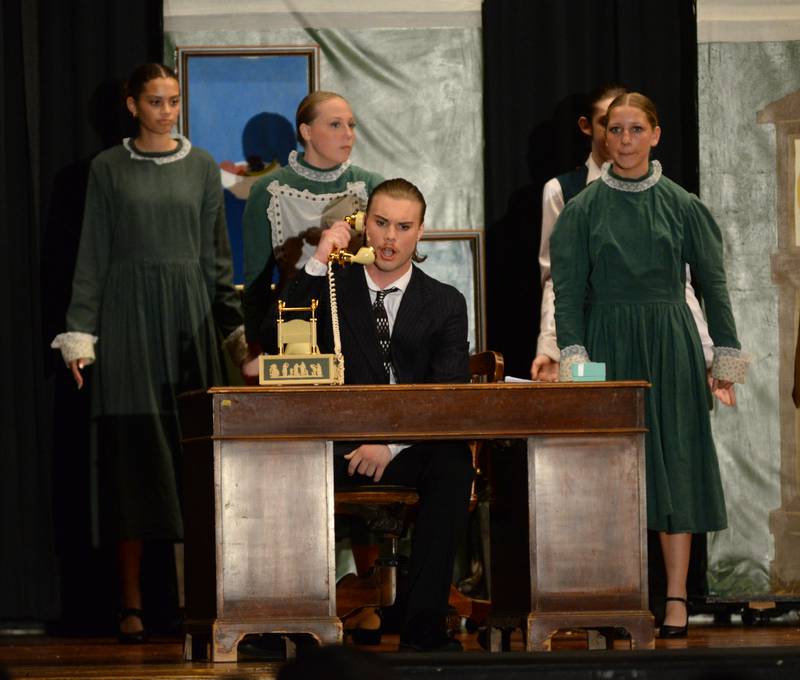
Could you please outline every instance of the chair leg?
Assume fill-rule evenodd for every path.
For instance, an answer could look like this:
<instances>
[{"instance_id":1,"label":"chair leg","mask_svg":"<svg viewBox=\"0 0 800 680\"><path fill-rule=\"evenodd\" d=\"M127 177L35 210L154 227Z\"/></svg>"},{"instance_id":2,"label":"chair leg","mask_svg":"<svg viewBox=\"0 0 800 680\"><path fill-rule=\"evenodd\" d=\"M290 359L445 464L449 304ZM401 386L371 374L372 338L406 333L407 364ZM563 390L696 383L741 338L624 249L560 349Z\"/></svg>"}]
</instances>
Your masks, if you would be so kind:
<instances>
[{"instance_id":1,"label":"chair leg","mask_svg":"<svg viewBox=\"0 0 800 680\"><path fill-rule=\"evenodd\" d=\"M380 554L380 545L370 544L368 545L352 545L352 550L358 576L365 576L375 564Z\"/></svg>"}]
</instances>

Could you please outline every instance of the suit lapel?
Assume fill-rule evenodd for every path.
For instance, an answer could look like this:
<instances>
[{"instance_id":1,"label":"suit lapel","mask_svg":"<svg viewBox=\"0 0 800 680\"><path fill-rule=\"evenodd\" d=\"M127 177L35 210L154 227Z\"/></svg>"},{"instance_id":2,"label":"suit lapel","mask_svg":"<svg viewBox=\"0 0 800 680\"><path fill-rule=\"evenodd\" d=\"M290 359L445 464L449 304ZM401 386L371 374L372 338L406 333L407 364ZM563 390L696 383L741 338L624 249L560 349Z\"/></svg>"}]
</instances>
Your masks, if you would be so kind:
<instances>
[{"instance_id":1,"label":"suit lapel","mask_svg":"<svg viewBox=\"0 0 800 680\"><path fill-rule=\"evenodd\" d=\"M373 315L370 296L362 266L352 266L346 270L342 270L336 280L340 293L337 297L338 301L340 322L345 324L358 346L359 350L367 360L371 370L375 375L376 382L380 382L380 376L384 375L383 363L378 347L377 332ZM347 351L343 350L345 357L345 366L347 366Z\"/></svg>"},{"instance_id":2,"label":"suit lapel","mask_svg":"<svg viewBox=\"0 0 800 680\"><path fill-rule=\"evenodd\" d=\"M428 288L419 269L413 267L412 275L403 297L396 317L392 337L403 340L397 344L406 347L415 347L421 339L426 326L425 321L429 312ZM406 358L394 355L396 364Z\"/></svg>"}]
</instances>

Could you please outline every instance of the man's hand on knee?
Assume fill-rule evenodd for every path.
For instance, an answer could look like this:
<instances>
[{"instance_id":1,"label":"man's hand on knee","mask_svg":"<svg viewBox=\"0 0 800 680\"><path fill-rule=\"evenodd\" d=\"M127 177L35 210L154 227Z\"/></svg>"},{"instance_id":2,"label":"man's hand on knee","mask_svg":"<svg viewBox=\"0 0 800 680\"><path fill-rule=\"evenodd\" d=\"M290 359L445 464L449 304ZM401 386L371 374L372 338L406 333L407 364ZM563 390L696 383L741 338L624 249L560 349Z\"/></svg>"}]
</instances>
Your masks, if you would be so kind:
<instances>
[{"instance_id":1,"label":"man's hand on knee","mask_svg":"<svg viewBox=\"0 0 800 680\"><path fill-rule=\"evenodd\" d=\"M391 462L392 456L388 446L384 444L363 444L343 457L349 461L348 470L348 475L352 476L357 473L369 477L373 478L375 482L379 482L387 465Z\"/></svg>"}]
</instances>

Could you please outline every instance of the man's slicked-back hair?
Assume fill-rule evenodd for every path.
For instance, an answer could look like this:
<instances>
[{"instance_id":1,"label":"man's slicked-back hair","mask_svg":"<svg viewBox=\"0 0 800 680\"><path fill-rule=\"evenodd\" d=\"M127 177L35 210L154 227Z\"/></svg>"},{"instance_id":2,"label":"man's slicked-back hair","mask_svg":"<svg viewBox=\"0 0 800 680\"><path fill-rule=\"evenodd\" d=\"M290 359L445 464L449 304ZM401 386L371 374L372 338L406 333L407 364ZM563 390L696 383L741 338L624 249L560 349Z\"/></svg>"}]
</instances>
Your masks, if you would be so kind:
<instances>
[{"instance_id":1,"label":"man's slicked-back hair","mask_svg":"<svg viewBox=\"0 0 800 680\"><path fill-rule=\"evenodd\" d=\"M425 214L427 205L423 195L419 189L413 184L407 180L402 178L395 178L386 180L374 188L369 198L367 206L367 213L369 213L374 197L380 195L387 195L395 199L404 199L416 202L420 204L421 210L420 223L424 222Z\"/></svg>"}]
</instances>

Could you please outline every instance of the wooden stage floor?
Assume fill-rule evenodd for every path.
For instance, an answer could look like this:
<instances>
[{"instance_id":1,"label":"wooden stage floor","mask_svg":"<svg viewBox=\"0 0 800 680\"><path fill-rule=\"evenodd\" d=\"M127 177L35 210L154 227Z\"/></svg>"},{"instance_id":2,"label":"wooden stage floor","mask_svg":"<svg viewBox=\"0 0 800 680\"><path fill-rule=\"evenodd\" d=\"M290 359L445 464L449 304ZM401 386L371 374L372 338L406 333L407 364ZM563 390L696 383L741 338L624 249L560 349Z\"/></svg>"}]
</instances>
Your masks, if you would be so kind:
<instances>
[{"instance_id":1,"label":"wooden stage floor","mask_svg":"<svg viewBox=\"0 0 800 680\"><path fill-rule=\"evenodd\" d=\"M237 663L217 664L202 662L185 662L182 658L182 640L175 638L157 638L142 646L124 646L109 638L66 638L19 636L0 637L0 664L11 677L31 680L89 678L93 680L145 678L152 679L229 678L263 680L275 678L282 664L278 662L241 661ZM789 653L800 654L800 618L794 611L778 619L758 626L744 626L736 621L727 625L716 625L709 616L692 617L688 639L657 641L656 655L670 650L687 655L693 650L750 650L763 656L771 649L778 656ZM586 635L579 631L561 632L553 639L553 652L527 655L513 654L524 651L519 631L512 637L512 654L492 654L481 649L474 634L459 636L466 651L458 655L462 662L470 660L489 667L493 662L502 663L504 657L518 659L528 655L533 663L546 657L550 666L557 665L560 653L574 659L577 651L586 649ZM618 656L618 651L628 649L625 641L615 641L615 651L588 652L596 661L595 667L602 667L604 655L610 660ZM385 635L380 647L361 647L379 654L396 652L397 635ZM401 655L389 654L384 657L396 665L399 657L420 657L425 655ZM638 652L644 658L654 652ZM439 655L437 663L441 668L443 655Z\"/></svg>"}]
</instances>

